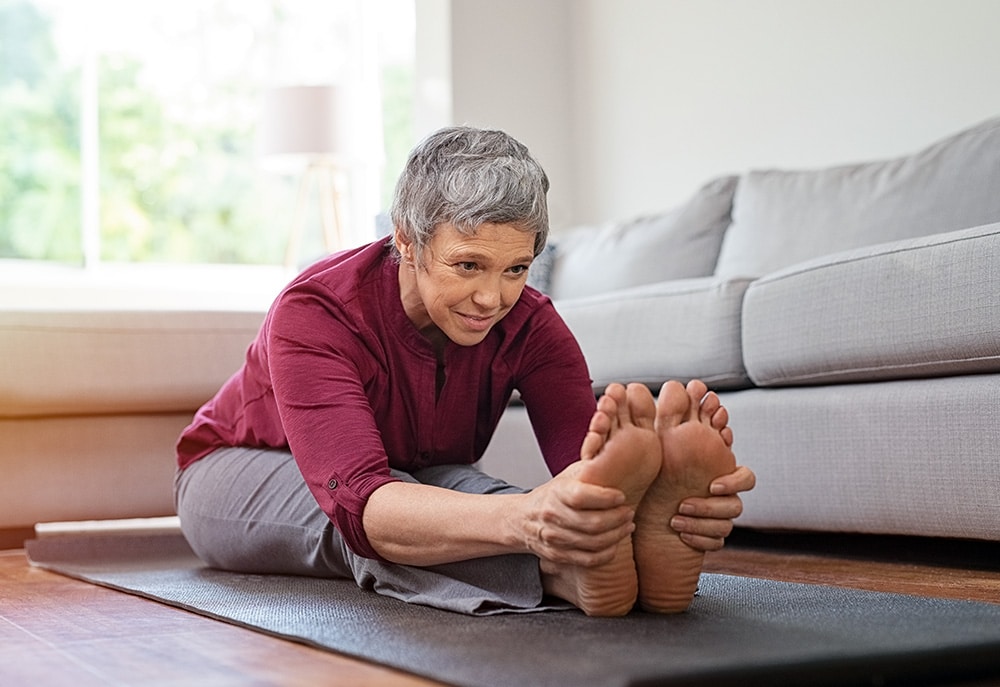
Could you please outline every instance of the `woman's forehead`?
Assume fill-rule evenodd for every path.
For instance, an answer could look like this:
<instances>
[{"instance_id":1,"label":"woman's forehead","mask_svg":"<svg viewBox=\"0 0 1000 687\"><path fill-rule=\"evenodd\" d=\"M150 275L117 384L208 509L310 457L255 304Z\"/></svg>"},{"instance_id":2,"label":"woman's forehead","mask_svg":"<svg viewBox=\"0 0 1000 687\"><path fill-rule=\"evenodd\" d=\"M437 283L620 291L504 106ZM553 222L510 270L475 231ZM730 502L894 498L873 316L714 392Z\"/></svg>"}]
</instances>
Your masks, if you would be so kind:
<instances>
[{"instance_id":1,"label":"woman's forehead","mask_svg":"<svg viewBox=\"0 0 1000 687\"><path fill-rule=\"evenodd\" d=\"M448 222L438 226L431 241L431 246L437 251L472 253L480 253L485 257L504 258L530 261L533 257L534 252L535 234L513 224L497 224L487 223L480 225L471 233L461 232Z\"/></svg>"}]
</instances>

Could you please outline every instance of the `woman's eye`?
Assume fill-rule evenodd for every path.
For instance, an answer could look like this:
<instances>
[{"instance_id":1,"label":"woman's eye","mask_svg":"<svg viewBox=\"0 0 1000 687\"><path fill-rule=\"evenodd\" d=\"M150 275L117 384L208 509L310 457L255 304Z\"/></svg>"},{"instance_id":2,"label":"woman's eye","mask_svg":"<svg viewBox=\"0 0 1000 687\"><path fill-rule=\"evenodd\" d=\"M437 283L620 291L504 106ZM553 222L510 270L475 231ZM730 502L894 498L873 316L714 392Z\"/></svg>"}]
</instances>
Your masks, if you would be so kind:
<instances>
[{"instance_id":1,"label":"woman's eye","mask_svg":"<svg viewBox=\"0 0 1000 687\"><path fill-rule=\"evenodd\" d=\"M473 271L477 268L477 264L473 262L461 262L456 265L462 270L465 271Z\"/></svg>"},{"instance_id":2,"label":"woman's eye","mask_svg":"<svg viewBox=\"0 0 1000 687\"><path fill-rule=\"evenodd\" d=\"M515 275L521 275L527 272L529 268L527 265L517 265L510 268L511 273Z\"/></svg>"}]
</instances>

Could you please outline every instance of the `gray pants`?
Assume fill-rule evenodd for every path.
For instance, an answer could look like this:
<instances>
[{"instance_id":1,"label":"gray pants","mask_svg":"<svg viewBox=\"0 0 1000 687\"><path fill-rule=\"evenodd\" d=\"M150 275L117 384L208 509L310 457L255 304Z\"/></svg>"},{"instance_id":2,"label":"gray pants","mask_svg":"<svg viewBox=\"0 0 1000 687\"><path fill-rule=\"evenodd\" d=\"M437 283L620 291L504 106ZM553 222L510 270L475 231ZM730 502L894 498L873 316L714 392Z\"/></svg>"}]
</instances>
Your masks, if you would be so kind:
<instances>
[{"instance_id":1,"label":"gray pants","mask_svg":"<svg viewBox=\"0 0 1000 687\"><path fill-rule=\"evenodd\" d=\"M354 579L361 588L406 601L472 615L532 611L569 607L563 603L544 604L538 562L534 555L504 555L428 567L389 564L362 557L351 552L328 517L318 507L289 451L242 448L220 449L178 473L175 484L175 500L184 535L196 554L212 568L256 574L285 574ZM525 491L487 475L471 466L438 466L411 473L392 471L400 479L471 493L515 493Z\"/></svg>"}]
</instances>

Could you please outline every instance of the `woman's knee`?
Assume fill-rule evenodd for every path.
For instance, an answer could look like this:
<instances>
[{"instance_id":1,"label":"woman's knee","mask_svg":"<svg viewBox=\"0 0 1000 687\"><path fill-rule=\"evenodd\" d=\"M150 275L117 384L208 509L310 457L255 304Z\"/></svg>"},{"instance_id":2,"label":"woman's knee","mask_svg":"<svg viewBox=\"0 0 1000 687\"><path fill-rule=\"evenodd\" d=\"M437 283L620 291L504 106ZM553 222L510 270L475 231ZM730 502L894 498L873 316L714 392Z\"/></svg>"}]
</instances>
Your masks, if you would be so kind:
<instances>
[{"instance_id":1,"label":"woman's knee","mask_svg":"<svg viewBox=\"0 0 1000 687\"><path fill-rule=\"evenodd\" d=\"M310 493L288 452L263 451L252 449L223 449L189 466L176 480L176 502L182 530L196 555L212 567L248 573L274 573L340 577L345 569L341 539Z\"/></svg>"}]
</instances>

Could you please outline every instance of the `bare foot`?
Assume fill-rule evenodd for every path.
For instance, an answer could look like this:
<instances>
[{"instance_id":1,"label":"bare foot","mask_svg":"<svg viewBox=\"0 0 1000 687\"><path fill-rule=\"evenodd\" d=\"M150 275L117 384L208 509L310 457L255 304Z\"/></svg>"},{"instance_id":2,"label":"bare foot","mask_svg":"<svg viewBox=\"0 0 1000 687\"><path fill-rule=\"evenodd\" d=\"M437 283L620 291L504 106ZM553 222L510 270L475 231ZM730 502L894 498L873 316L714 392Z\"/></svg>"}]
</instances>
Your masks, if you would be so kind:
<instances>
[{"instance_id":1,"label":"bare foot","mask_svg":"<svg viewBox=\"0 0 1000 687\"><path fill-rule=\"evenodd\" d=\"M613 383L601 399L581 449L581 467L576 477L583 482L618 488L624 492L627 505L637 508L650 484L660 471L662 463L660 441L655 430L655 401L647 388L636 383L626 388ZM560 565L542 561L543 583L546 591L569 601L591 616L618 616L626 614L634 607L639 590L631 537L626 537L619 543L614 559L607 564L591 567Z\"/></svg>"},{"instance_id":2,"label":"bare foot","mask_svg":"<svg viewBox=\"0 0 1000 687\"><path fill-rule=\"evenodd\" d=\"M686 388L677 382L667 382L662 388L656 406L655 428L661 442L663 462L660 474L649 488L636 513L636 531L632 537L638 574L640 607L646 611L662 613L680 613L689 606L697 589L704 553L689 547L669 525L682 500L691 496L708 496L711 480L735 470L735 457L731 449L733 432L727 427L728 415L715 394L709 393L703 383L695 381Z\"/></svg>"}]
</instances>

